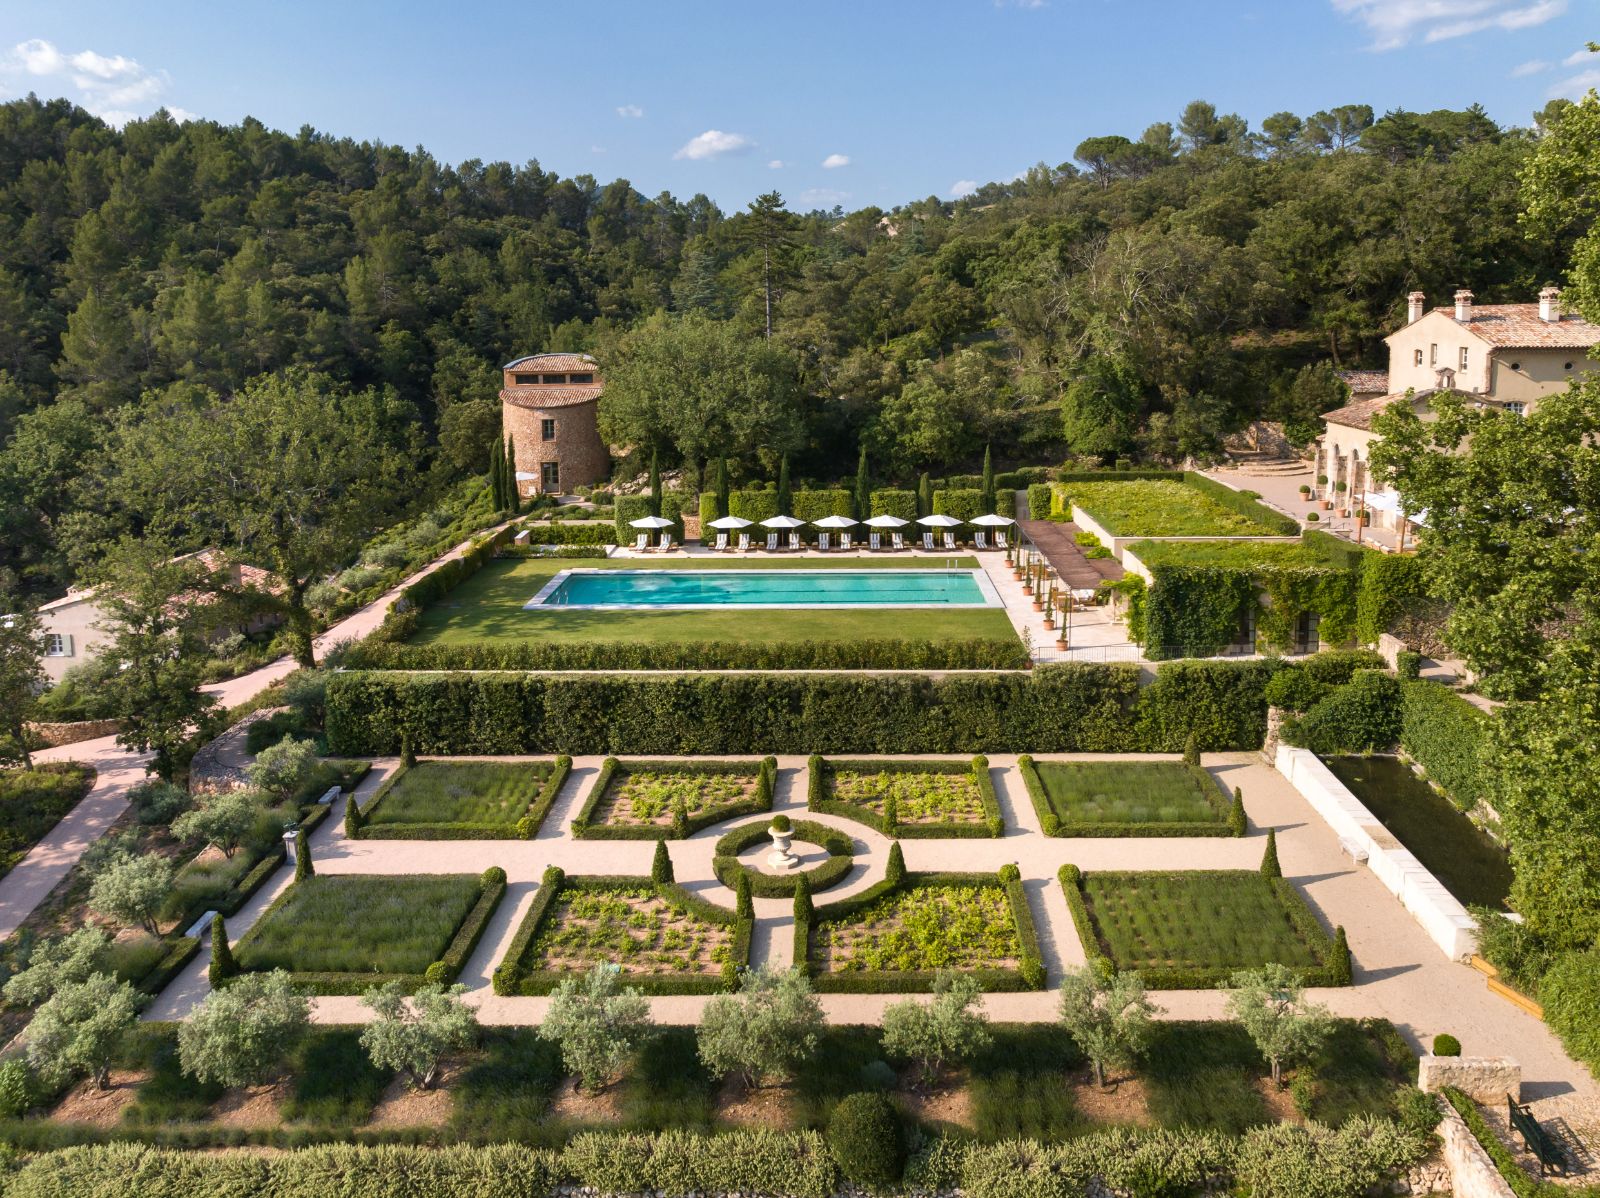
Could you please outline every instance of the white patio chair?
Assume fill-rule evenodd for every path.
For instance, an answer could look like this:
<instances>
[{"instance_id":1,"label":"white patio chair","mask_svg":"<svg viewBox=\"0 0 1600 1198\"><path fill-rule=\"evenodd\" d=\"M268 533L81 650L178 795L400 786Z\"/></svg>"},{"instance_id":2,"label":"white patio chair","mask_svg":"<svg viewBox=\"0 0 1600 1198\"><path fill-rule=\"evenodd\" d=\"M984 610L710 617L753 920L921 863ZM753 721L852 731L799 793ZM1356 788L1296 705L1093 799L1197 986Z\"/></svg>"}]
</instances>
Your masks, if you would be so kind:
<instances>
[{"instance_id":1,"label":"white patio chair","mask_svg":"<svg viewBox=\"0 0 1600 1198\"><path fill-rule=\"evenodd\" d=\"M742 532L739 534L738 551L742 553L749 552L751 548L750 538L748 533Z\"/></svg>"},{"instance_id":2,"label":"white patio chair","mask_svg":"<svg viewBox=\"0 0 1600 1198\"><path fill-rule=\"evenodd\" d=\"M778 544L779 534L775 531L769 533L767 537L766 548L767 552L777 552L779 547Z\"/></svg>"},{"instance_id":3,"label":"white patio chair","mask_svg":"<svg viewBox=\"0 0 1600 1198\"><path fill-rule=\"evenodd\" d=\"M849 552L852 548L852 537L850 533L846 532L840 534L840 543L839 547L842 551Z\"/></svg>"},{"instance_id":4,"label":"white patio chair","mask_svg":"<svg viewBox=\"0 0 1600 1198\"><path fill-rule=\"evenodd\" d=\"M790 531L789 536L789 541L788 546L789 550L797 552L801 551L803 546L799 532Z\"/></svg>"},{"instance_id":5,"label":"white patio chair","mask_svg":"<svg viewBox=\"0 0 1600 1198\"><path fill-rule=\"evenodd\" d=\"M1004 531L996 528L995 535L995 548L1002 551L1008 548L1008 542Z\"/></svg>"},{"instance_id":6,"label":"white patio chair","mask_svg":"<svg viewBox=\"0 0 1600 1198\"><path fill-rule=\"evenodd\" d=\"M714 547L715 551L725 551L728 547L728 534L725 532L718 532Z\"/></svg>"},{"instance_id":7,"label":"white patio chair","mask_svg":"<svg viewBox=\"0 0 1600 1198\"><path fill-rule=\"evenodd\" d=\"M934 534L931 530L922 533L922 546L925 551L935 551Z\"/></svg>"},{"instance_id":8,"label":"white patio chair","mask_svg":"<svg viewBox=\"0 0 1600 1198\"><path fill-rule=\"evenodd\" d=\"M670 552L674 545L672 533L668 532L662 534L659 551L663 553Z\"/></svg>"},{"instance_id":9,"label":"white patio chair","mask_svg":"<svg viewBox=\"0 0 1600 1198\"><path fill-rule=\"evenodd\" d=\"M943 542L945 551L955 551L958 547L957 541L953 532L947 530L943 534Z\"/></svg>"},{"instance_id":10,"label":"white patio chair","mask_svg":"<svg viewBox=\"0 0 1600 1198\"><path fill-rule=\"evenodd\" d=\"M904 539L902 533L895 532L891 534L891 548L896 551L903 551L905 547Z\"/></svg>"},{"instance_id":11,"label":"white patio chair","mask_svg":"<svg viewBox=\"0 0 1600 1198\"><path fill-rule=\"evenodd\" d=\"M818 546L820 551L827 552L829 549L830 534L826 532L820 532L818 538Z\"/></svg>"},{"instance_id":12,"label":"white patio chair","mask_svg":"<svg viewBox=\"0 0 1600 1198\"><path fill-rule=\"evenodd\" d=\"M986 543L986 535L984 531L980 529L975 534L974 541L974 545L977 550L986 550L988 547Z\"/></svg>"},{"instance_id":13,"label":"white patio chair","mask_svg":"<svg viewBox=\"0 0 1600 1198\"><path fill-rule=\"evenodd\" d=\"M635 551L642 553L648 551L649 545L649 533L642 532L637 535L635 546Z\"/></svg>"},{"instance_id":14,"label":"white patio chair","mask_svg":"<svg viewBox=\"0 0 1600 1198\"><path fill-rule=\"evenodd\" d=\"M869 551L876 552L881 549L881 534L875 531L869 534Z\"/></svg>"}]
</instances>

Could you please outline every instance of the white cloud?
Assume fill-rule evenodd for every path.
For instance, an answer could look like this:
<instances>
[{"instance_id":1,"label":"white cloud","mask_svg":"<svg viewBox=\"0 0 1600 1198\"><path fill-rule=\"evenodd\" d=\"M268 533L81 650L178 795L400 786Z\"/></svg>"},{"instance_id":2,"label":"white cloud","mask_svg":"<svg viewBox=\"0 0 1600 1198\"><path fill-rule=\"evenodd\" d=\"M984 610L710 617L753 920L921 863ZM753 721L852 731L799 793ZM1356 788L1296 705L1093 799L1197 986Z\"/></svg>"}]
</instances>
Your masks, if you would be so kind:
<instances>
[{"instance_id":1,"label":"white cloud","mask_svg":"<svg viewBox=\"0 0 1600 1198\"><path fill-rule=\"evenodd\" d=\"M1550 89L1549 94L1552 98L1563 98L1579 100L1591 89L1600 89L1600 66L1577 74L1562 81Z\"/></svg>"},{"instance_id":2,"label":"white cloud","mask_svg":"<svg viewBox=\"0 0 1600 1198\"><path fill-rule=\"evenodd\" d=\"M1552 64L1544 60L1530 60L1515 67L1510 73L1510 78L1522 78L1546 72L1552 69Z\"/></svg>"},{"instance_id":3,"label":"white cloud","mask_svg":"<svg viewBox=\"0 0 1600 1198\"><path fill-rule=\"evenodd\" d=\"M674 159L702 160L746 152L755 146L753 139L741 134L711 129L691 139L674 154Z\"/></svg>"},{"instance_id":4,"label":"white cloud","mask_svg":"<svg viewBox=\"0 0 1600 1198\"><path fill-rule=\"evenodd\" d=\"M1562 60L1562 65L1569 67L1596 62L1596 53L1585 48L1574 52Z\"/></svg>"},{"instance_id":5,"label":"white cloud","mask_svg":"<svg viewBox=\"0 0 1600 1198\"><path fill-rule=\"evenodd\" d=\"M808 208L830 208L841 203L850 197L850 192L827 188L812 188L801 192L798 198L799 203Z\"/></svg>"},{"instance_id":6,"label":"white cloud","mask_svg":"<svg viewBox=\"0 0 1600 1198\"><path fill-rule=\"evenodd\" d=\"M617 107L615 110L618 116L627 119L635 119L642 118L645 114L644 109L638 105L632 104L625 104Z\"/></svg>"},{"instance_id":7,"label":"white cloud","mask_svg":"<svg viewBox=\"0 0 1600 1198\"><path fill-rule=\"evenodd\" d=\"M835 153L829 155L822 161L821 165L823 169L837 169L850 165L852 159L847 155Z\"/></svg>"},{"instance_id":8,"label":"white cloud","mask_svg":"<svg viewBox=\"0 0 1600 1198\"><path fill-rule=\"evenodd\" d=\"M1564 13L1568 6L1567 0L1331 0L1336 10L1357 20L1373 35L1372 49L1382 51L1397 49L1418 39L1430 43L1461 37L1489 29L1512 30L1540 25Z\"/></svg>"},{"instance_id":9,"label":"white cloud","mask_svg":"<svg viewBox=\"0 0 1600 1198\"><path fill-rule=\"evenodd\" d=\"M978 183L973 180L963 179L955 182L949 187L949 193L953 198L960 199L974 194L978 188Z\"/></svg>"},{"instance_id":10,"label":"white cloud","mask_svg":"<svg viewBox=\"0 0 1600 1198\"><path fill-rule=\"evenodd\" d=\"M1048 0L994 0L995 8L1013 7L1024 9L1039 9L1046 6Z\"/></svg>"},{"instance_id":11,"label":"white cloud","mask_svg":"<svg viewBox=\"0 0 1600 1198\"><path fill-rule=\"evenodd\" d=\"M66 54L54 44L42 39L31 39L18 44L0 62L0 79L10 80L22 76L59 81L60 92L108 122L118 126L156 111L171 80L165 71L147 69L135 60L121 55L106 56L90 49ZM193 113L167 106L176 120L193 119Z\"/></svg>"},{"instance_id":12,"label":"white cloud","mask_svg":"<svg viewBox=\"0 0 1600 1198\"><path fill-rule=\"evenodd\" d=\"M787 165L782 159L771 159L767 165L769 169L782 169Z\"/></svg>"},{"instance_id":13,"label":"white cloud","mask_svg":"<svg viewBox=\"0 0 1600 1198\"><path fill-rule=\"evenodd\" d=\"M591 154L599 155L607 153L607 149L599 144L591 144L590 150Z\"/></svg>"}]
</instances>

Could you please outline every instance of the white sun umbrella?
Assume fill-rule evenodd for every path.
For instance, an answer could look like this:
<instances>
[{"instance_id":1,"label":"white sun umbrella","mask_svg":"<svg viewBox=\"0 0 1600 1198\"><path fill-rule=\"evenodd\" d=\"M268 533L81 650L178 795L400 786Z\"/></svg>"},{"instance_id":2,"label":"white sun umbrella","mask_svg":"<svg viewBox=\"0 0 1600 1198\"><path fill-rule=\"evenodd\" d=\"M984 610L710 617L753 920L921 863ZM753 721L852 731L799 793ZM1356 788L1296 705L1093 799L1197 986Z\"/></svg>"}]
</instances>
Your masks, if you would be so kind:
<instances>
[{"instance_id":1,"label":"white sun umbrella","mask_svg":"<svg viewBox=\"0 0 1600 1198\"><path fill-rule=\"evenodd\" d=\"M842 529L854 526L860 522L851 517L840 515L832 515L812 522L816 527L826 529Z\"/></svg>"},{"instance_id":2,"label":"white sun umbrella","mask_svg":"<svg viewBox=\"0 0 1600 1198\"><path fill-rule=\"evenodd\" d=\"M740 517L729 515L710 521L709 527L726 530L736 530L748 527L755 522Z\"/></svg>"},{"instance_id":3,"label":"white sun umbrella","mask_svg":"<svg viewBox=\"0 0 1600 1198\"><path fill-rule=\"evenodd\" d=\"M995 514L984 514L972 518L968 523L978 526L991 527L1009 526L1017 522L1011 517Z\"/></svg>"},{"instance_id":4,"label":"white sun umbrella","mask_svg":"<svg viewBox=\"0 0 1600 1198\"><path fill-rule=\"evenodd\" d=\"M792 516L780 515L759 522L764 527L771 529L789 530L801 527L805 522Z\"/></svg>"},{"instance_id":5,"label":"white sun umbrella","mask_svg":"<svg viewBox=\"0 0 1600 1198\"><path fill-rule=\"evenodd\" d=\"M948 515L936 514L918 518L917 523L923 526L941 528L950 528L960 525L963 521Z\"/></svg>"},{"instance_id":6,"label":"white sun umbrella","mask_svg":"<svg viewBox=\"0 0 1600 1198\"><path fill-rule=\"evenodd\" d=\"M643 529L660 529L674 527L674 521L658 516L647 516L629 521L632 527Z\"/></svg>"},{"instance_id":7,"label":"white sun umbrella","mask_svg":"<svg viewBox=\"0 0 1600 1198\"><path fill-rule=\"evenodd\" d=\"M865 524L870 527L884 529L895 529L907 525L909 521L893 515L879 515L866 520Z\"/></svg>"}]
</instances>

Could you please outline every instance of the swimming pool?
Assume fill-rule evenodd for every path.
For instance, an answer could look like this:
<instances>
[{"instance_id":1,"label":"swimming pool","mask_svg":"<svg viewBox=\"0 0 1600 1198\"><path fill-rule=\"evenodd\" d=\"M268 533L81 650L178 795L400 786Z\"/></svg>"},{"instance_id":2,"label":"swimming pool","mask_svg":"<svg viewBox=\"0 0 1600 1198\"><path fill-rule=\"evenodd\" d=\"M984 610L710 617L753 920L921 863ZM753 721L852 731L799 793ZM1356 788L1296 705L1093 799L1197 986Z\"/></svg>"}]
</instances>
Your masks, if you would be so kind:
<instances>
[{"instance_id":1,"label":"swimming pool","mask_svg":"<svg viewBox=\"0 0 1600 1198\"><path fill-rule=\"evenodd\" d=\"M701 608L734 609L815 608L981 608L1002 606L998 594L981 569L874 569L607 570L575 569L560 571L525 607L529 609L555 608L684 610Z\"/></svg>"}]
</instances>

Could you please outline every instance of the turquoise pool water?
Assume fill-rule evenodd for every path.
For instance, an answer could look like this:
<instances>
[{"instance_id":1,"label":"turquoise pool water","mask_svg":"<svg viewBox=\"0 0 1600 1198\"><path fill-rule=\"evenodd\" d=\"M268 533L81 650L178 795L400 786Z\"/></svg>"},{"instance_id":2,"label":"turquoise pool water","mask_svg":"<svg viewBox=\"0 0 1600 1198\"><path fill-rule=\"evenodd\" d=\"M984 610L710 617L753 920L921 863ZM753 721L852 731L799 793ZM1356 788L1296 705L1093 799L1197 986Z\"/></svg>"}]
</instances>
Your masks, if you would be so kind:
<instances>
[{"instance_id":1,"label":"turquoise pool water","mask_svg":"<svg viewBox=\"0 0 1600 1198\"><path fill-rule=\"evenodd\" d=\"M661 570L576 570L560 573L528 606L533 607L632 608L684 608L971 607L998 606L998 600L988 580L975 570L830 569L826 570Z\"/></svg>"}]
</instances>

